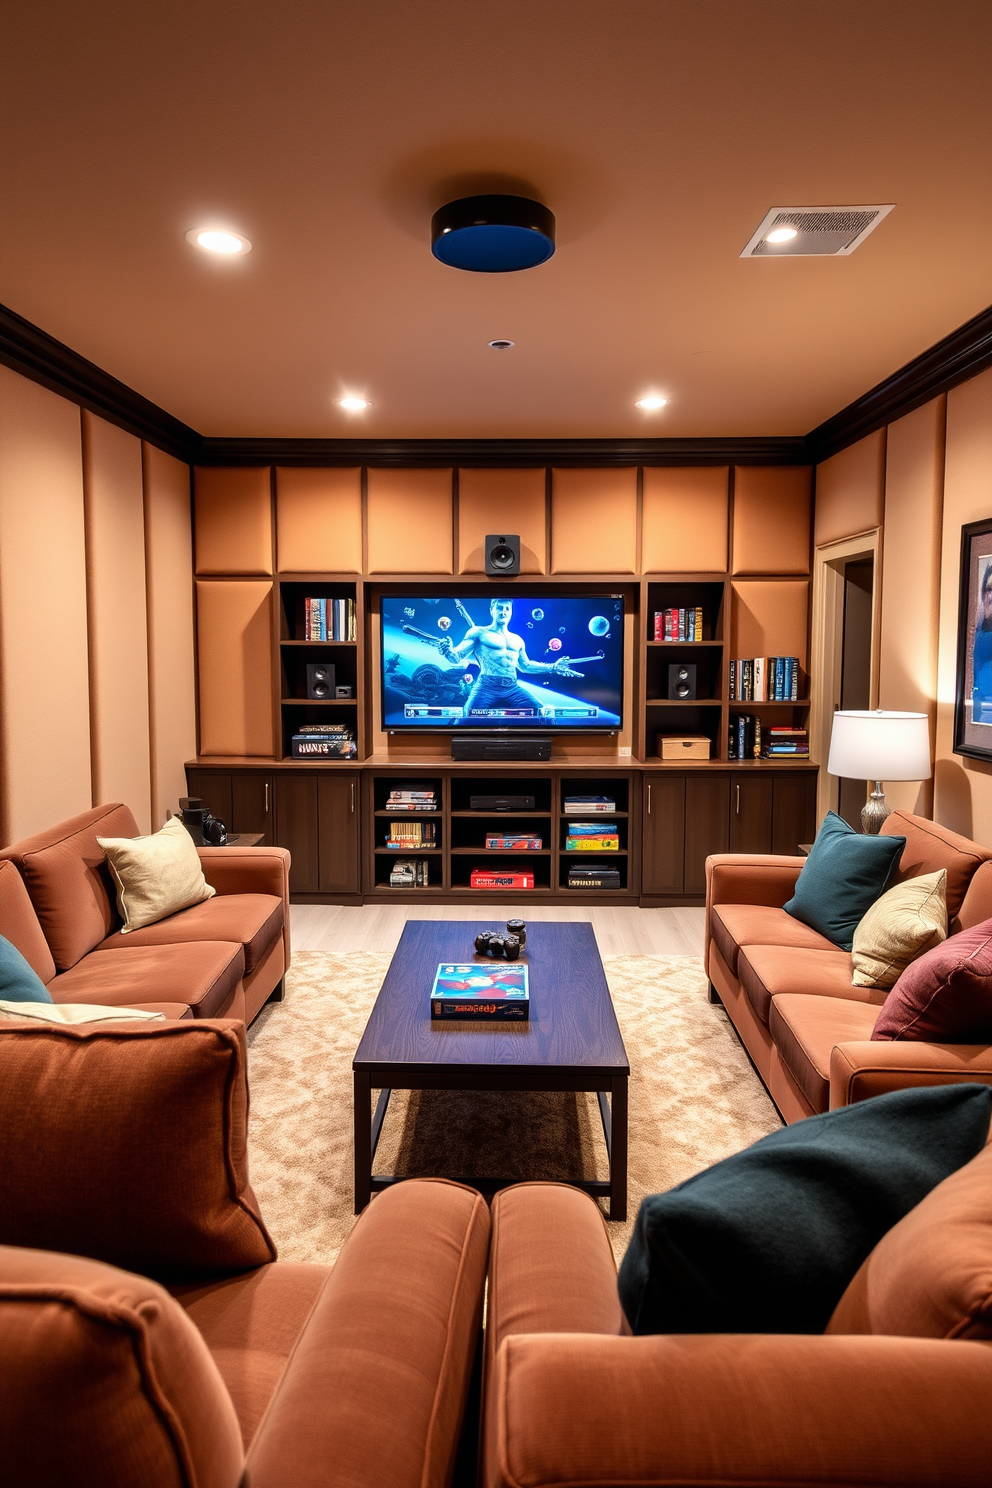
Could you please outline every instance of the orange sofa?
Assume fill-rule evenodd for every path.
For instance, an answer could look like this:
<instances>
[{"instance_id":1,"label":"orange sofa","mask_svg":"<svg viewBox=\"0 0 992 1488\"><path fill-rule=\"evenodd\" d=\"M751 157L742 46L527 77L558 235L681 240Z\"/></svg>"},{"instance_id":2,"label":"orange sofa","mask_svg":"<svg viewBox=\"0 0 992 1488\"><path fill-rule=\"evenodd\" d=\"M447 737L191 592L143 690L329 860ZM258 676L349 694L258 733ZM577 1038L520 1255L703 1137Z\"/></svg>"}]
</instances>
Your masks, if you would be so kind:
<instances>
[{"instance_id":1,"label":"orange sofa","mask_svg":"<svg viewBox=\"0 0 992 1488\"><path fill-rule=\"evenodd\" d=\"M805 860L799 857L723 853L706 859L705 963L712 997L723 1005L786 1122L906 1086L961 1080L992 1083L992 1049L984 1045L954 1045L909 1041L871 1042L871 1034L886 992L853 985L851 955L784 911ZM952 933L992 918L992 851L923 818L896 810L887 818L882 831L905 837L897 881L946 868L949 927Z\"/></svg>"},{"instance_id":2,"label":"orange sofa","mask_svg":"<svg viewBox=\"0 0 992 1488\"><path fill-rule=\"evenodd\" d=\"M279 1262L248 1180L244 1024L227 1020L200 1020L65 1029L16 1021L0 1026L0 1447L3 1488L354 1488L445 1488L451 1477L481 1325L490 1225L488 1209L478 1192L443 1180L411 1180L378 1196L358 1221L334 1265Z\"/></svg>"},{"instance_id":3,"label":"orange sofa","mask_svg":"<svg viewBox=\"0 0 992 1488\"><path fill-rule=\"evenodd\" d=\"M250 1022L281 984L290 963L289 852L279 848L198 847L206 881L216 889L215 897L137 931L122 936L113 884L97 837L134 837L140 832L128 807L116 803L98 807L0 851L0 933L13 943L45 983L54 1001L121 1006L151 1006L171 1017L235 1017Z\"/></svg>"},{"instance_id":4,"label":"orange sofa","mask_svg":"<svg viewBox=\"0 0 992 1488\"><path fill-rule=\"evenodd\" d=\"M882 1239L848 1286L823 1335L684 1334L630 1337L620 1308L613 1255L598 1208L584 1193L561 1185L531 1184L505 1189L493 1201L486 1335L484 1434L485 1488L604 1488L675 1488L681 1484L749 1488L987 1488L992 1460L992 1310L988 1258L992 1244L992 1146L943 1182Z\"/></svg>"}]
</instances>

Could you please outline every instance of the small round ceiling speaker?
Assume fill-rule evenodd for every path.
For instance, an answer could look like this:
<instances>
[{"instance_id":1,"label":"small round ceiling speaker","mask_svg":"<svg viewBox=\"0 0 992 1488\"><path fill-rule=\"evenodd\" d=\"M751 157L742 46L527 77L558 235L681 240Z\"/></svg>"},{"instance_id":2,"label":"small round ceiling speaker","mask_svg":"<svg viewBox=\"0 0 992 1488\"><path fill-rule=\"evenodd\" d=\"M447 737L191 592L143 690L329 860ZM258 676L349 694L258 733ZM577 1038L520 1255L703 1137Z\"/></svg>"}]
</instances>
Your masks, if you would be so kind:
<instances>
[{"instance_id":1,"label":"small round ceiling speaker","mask_svg":"<svg viewBox=\"0 0 992 1488\"><path fill-rule=\"evenodd\" d=\"M513 272L538 266L551 257L555 250L555 218L550 210L534 200L512 195L492 194L461 198L440 208L432 218L432 253L446 265L473 272L490 273Z\"/></svg>"}]
</instances>

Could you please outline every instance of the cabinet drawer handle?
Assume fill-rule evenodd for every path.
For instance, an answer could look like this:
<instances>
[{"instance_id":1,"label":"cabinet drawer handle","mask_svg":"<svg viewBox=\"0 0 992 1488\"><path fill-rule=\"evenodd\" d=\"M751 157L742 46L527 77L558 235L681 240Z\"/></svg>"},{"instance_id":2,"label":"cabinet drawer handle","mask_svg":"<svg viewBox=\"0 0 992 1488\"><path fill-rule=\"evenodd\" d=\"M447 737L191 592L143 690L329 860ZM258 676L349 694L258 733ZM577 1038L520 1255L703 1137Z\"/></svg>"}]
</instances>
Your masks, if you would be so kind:
<instances>
[{"instance_id":1,"label":"cabinet drawer handle","mask_svg":"<svg viewBox=\"0 0 992 1488\"><path fill-rule=\"evenodd\" d=\"M350 806L351 814L355 813L356 806L355 783L351 781L350 786L350 798L351 804Z\"/></svg>"},{"instance_id":2,"label":"cabinet drawer handle","mask_svg":"<svg viewBox=\"0 0 992 1488\"><path fill-rule=\"evenodd\" d=\"M651 793L652 787L650 781L647 784L647 814L651 815Z\"/></svg>"},{"instance_id":3,"label":"cabinet drawer handle","mask_svg":"<svg viewBox=\"0 0 992 1488\"><path fill-rule=\"evenodd\" d=\"M738 816L740 813L740 784L738 781L735 785L735 811Z\"/></svg>"},{"instance_id":4,"label":"cabinet drawer handle","mask_svg":"<svg viewBox=\"0 0 992 1488\"><path fill-rule=\"evenodd\" d=\"M264 782L264 810L265 814L268 814L270 810L270 787L268 782Z\"/></svg>"}]
</instances>

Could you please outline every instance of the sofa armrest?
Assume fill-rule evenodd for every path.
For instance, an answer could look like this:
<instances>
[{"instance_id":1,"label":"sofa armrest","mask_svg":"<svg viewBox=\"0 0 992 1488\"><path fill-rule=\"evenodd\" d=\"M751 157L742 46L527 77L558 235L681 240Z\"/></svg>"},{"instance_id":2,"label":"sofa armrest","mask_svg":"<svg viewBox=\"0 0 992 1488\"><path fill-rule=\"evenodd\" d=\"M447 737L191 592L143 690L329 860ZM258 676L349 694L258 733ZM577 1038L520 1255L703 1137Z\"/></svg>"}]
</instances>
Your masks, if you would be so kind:
<instances>
[{"instance_id":1,"label":"sofa armrest","mask_svg":"<svg viewBox=\"0 0 992 1488\"><path fill-rule=\"evenodd\" d=\"M781 908L793 894L796 881L807 859L797 856L728 853L708 856L706 860L706 902L707 912L715 904L750 904Z\"/></svg>"},{"instance_id":2,"label":"sofa armrest","mask_svg":"<svg viewBox=\"0 0 992 1488\"><path fill-rule=\"evenodd\" d=\"M497 1357L496 1408L485 1433L486 1488L609 1485L727 1484L739 1488L794 1488L798 1485L897 1485L901 1488L973 1488L988 1484L992 1447L992 1351L980 1343L864 1336L691 1335L623 1338L583 1335L524 1335L508 1338Z\"/></svg>"},{"instance_id":3,"label":"sofa armrest","mask_svg":"<svg viewBox=\"0 0 992 1488\"><path fill-rule=\"evenodd\" d=\"M917 1041L879 1041L848 1041L833 1047L830 1064L830 1109L904 1088L964 1082L992 1084L992 1047L972 1044L940 1044Z\"/></svg>"},{"instance_id":4,"label":"sofa armrest","mask_svg":"<svg viewBox=\"0 0 992 1488\"><path fill-rule=\"evenodd\" d=\"M206 881L220 896L260 892L282 898L284 911L283 936L285 969L291 966L289 879L291 856L287 849L273 846L247 848L202 846L197 849Z\"/></svg>"},{"instance_id":5,"label":"sofa armrest","mask_svg":"<svg viewBox=\"0 0 992 1488\"><path fill-rule=\"evenodd\" d=\"M363 1212L338 1258L252 1442L245 1480L246 1488L383 1488L443 1488L450 1480L481 1322L490 1230L488 1207L478 1192L443 1180L409 1180L383 1192Z\"/></svg>"}]
</instances>

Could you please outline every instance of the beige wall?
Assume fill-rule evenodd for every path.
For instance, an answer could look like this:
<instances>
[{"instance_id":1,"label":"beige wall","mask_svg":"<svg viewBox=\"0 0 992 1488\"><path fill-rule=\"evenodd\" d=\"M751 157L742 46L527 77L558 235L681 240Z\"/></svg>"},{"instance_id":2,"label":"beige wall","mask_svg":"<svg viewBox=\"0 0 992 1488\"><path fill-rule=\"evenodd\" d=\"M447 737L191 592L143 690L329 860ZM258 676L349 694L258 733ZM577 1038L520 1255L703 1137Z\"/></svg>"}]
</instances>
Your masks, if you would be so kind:
<instances>
[{"instance_id":1,"label":"beige wall","mask_svg":"<svg viewBox=\"0 0 992 1488\"><path fill-rule=\"evenodd\" d=\"M0 367L0 841L5 845L109 799L126 800L144 831L160 824L182 790L182 762L194 752L191 538L188 468L14 372Z\"/></svg>"}]
</instances>

